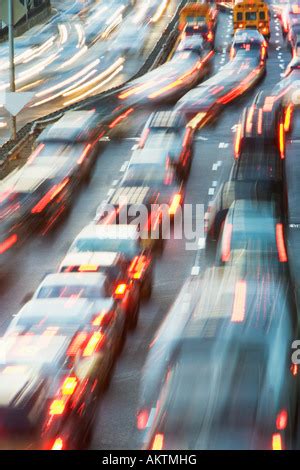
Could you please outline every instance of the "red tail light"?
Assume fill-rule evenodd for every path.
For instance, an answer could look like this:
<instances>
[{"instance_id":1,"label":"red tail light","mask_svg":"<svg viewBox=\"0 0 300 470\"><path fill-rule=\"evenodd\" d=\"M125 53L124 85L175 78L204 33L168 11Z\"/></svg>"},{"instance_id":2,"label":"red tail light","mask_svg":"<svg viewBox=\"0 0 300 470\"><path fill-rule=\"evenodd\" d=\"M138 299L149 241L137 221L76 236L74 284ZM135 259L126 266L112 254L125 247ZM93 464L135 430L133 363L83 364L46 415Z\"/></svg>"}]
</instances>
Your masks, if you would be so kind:
<instances>
[{"instance_id":1,"label":"red tail light","mask_svg":"<svg viewBox=\"0 0 300 470\"><path fill-rule=\"evenodd\" d=\"M159 433L155 435L152 446L151 450L161 450L163 449L164 441L164 435L160 433Z\"/></svg>"},{"instance_id":2,"label":"red tail light","mask_svg":"<svg viewBox=\"0 0 300 470\"><path fill-rule=\"evenodd\" d=\"M142 133L139 143L139 148L143 148L150 132L150 129L148 128Z\"/></svg>"},{"instance_id":3,"label":"red tail light","mask_svg":"<svg viewBox=\"0 0 300 470\"><path fill-rule=\"evenodd\" d=\"M181 194L175 194L172 200L171 204L169 208L169 215L175 215L181 203Z\"/></svg>"},{"instance_id":4,"label":"red tail light","mask_svg":"<svg viewBox=\"0 0 300 470\"><path fill-rule=\"evenodd\" d=\"M225 225L223 237L222 250L222 262L228 262L230 258L231 246L231 239L233 227L232 224L230 224L226 223Z\"/></svg>"},{"instance_id":5,"label":"red tail light","mask_svg":"<svg viewBox=\"0 0 300 470\"><path fill-rule=\"evenodd\" d=\"M277 417L276 422L276 428L279 430L283 430L286 428L288 420L288 414L286 410L281 410Z\"/></svg>"},{"instance_id":6,"label":"red tail light","mask_svg":"<svg viewBox=\"0 0 300 470\"><path fill-rule=\"evenodd\" d=\"M189 142L191 137L192 129L193 128L188 127L186 130L184 137L183 144L182 142L182 147L185 148Z\"/></svg>"},{"instance_id":7,"label":"red tail light","mask_svg":"<svg viewBox=\"0 0 300 470\"><path fill-rule=\"evenodd\" d=\"M282 450L282 439L280 433L274 433L272 437L272 450Z\"/></svg>"},{"instance_id":8,"label":"red tail light","mask_svg":"<svg viewBox=\"0 0 300 470\"><path fill-rule=\"evenodd\" d=\"M129 270L129 274L132 278L137 280L141 278L145 269L147 262L146 258L143 254L142 256L137 256L135 257L130 265Z\"/></svg>"},{"instance_id":9,"label":"red tail light","mask_svg":"<svg viewBox=\"0 0 300 470\"><path fill-rule=\"evenodd\" d=\"M64 381L61 389L62 395L64 395L68 396L73 395L74 392L78 384L78 381L76 377L74 376L68 376Z\"/></svg>"},{"instance_id":10,"label":"red tail light","mask_svg":"<svg viewBox=\"0 0 300 470\"><path fill-rule=\"evenodd\" d=\"M246 281L243 280L236 283L235 292L235 294L233 308L231 319L232 322L240 323L244 321L245 316L246 306L247 286Z\"/></svg>"},{"instance_id":11,"label":"red tail light","mask_svg":"<svg viewBox=\"0 0 300 470\"><path fill-rule=\"evenodd\" d=\"M137 416L137 428L140 430L142 430L146 428L148 421L149 417L149 413L148 410L145 409L140 411Z\"/></svg>"},{"instance_id":12,"label":"red tail light","mask_svg":"<svg viewBox=\"0 0 300 470\"><path fill-rule=\"evenodd\" d=\"M83 152L80 156L77 162L79 165L82 164L82 163L88 154L88 153L90 150L92 146L91 144L88 144L85 148Z\"/></svg>"},{"instance_id":13,"label":"red tail light","mask_svg":"<svg viewBox=\"0 0 300 470\"><path fill-rule=\"evenodd\" d=\"M65 178L60 184L57 184L52 187L41 199L33 208L30 213L36 214L41 213L50 202L63 190L68 183L69 182L69 178Z\"/></svg>"},{"instance_id":14,"label":"red tail light","mask_svg":"<svg viewBox=\"0 0 300 470\"><path fill-rule=\"evenodd\" d=\"M83 345L86 341L88 336L86 332L79 332L81 333L77 333L75 337L73 339L68 349L67 354L69 356L75 356L79 350L83 347Z\"/></svg>"},{"instance_id":15,"label":"red tail light","mask_svg":"<svg viewBox=\"0 0 300 470\"><path fill-rule=\"evenodd\" d=\"M63 450L64 446L64 444L62 438L58 437L59 438L56 438L51 448L51 450L57 450L55 451L62 450Z\"/></svg>"},{"instance_id":16,"label":"red tail light","mask_svg":"<svg viewBox=\"0 0 300 470\"><path fill-rule=\"evenodd\" d=\"M276 224L276 240L278 255L280 263L281 262L287 262L288 260L285 246L283 230L283 226L281 223L277 223L279 224Z\"/></svg>"},{"instance_id":17,"label":"red tail light","mask_svg":"<svg viewBox=\"0 0 300 470\"><path fill-rule=\"evenodd\" d=\"M62 399L54 399L51 404L49 409L49 413L51 416L58 415L62 415L65 409L65 405L66 405L65 401Z\"/></svg>"},{"instance_id":18,"label":"red tail light","mask_svg":"<svg viewBox=\"0 0 300 470\"><path fill-rule=\"evenodd\" d=\"M298 372L298 365L296 364L292 364L290 369L293 376L297 376Z\"/></svg>"},{"instance_id":19,"label":"red tail light","mask_svg":"<svg viewBox=\"0 0 300 470\"><path fill-rule=\"evenodd\" d=\"M6 240L0 243L0 254L2 254L10 249L17 241L18 240L18 236L16 234L12 234L14 235L9 236Z\"/></svg>"},{"instance_id":20,"label":"red tail light","mask_svg":"<svg viewBox=\"0 0 300 470\"><path fill-rule=\"evenodd\" d=\"M83 352L83 357L88 357L92 355L96 350L100 348L104 341L105 335L101 332L94 332L88 342Z\"/></svg>"},{"instance_id":21,"label":"red tail light","mask_svg":"<svg viewBox=\"0 0 300 470\"><path fill-rule=\"evenodd\" d=\"M212 42L214 37L213 33L211 32L213 31L209 31L207 35L207 40L208 42Z\"/></svg>"},{"instance_id":22,"label":"red tail light","mask_svg":"<svg viewBox=\"0 0 300 470\"><path fill-rule=\"evenodd\" d=\"M125 283L120 283L122 284L118 284L115 290L115 297L118 298L123 298L127 290L127 284Z\"/></svg>"},{"instance_id":23,"label":"red tail light","mask_svg":"<svg viewBox=\"0 0 300 470\"><path fill-rule=\"evenodd\" d=\"M279 146L280 158L283 159L285 158L285 146L284 129L284 124L282 123L280 123L279 128Z\"/></svg>"},{"instance_id":24,"label":"red tail light","mask_svg":"<svg viewBox=\"0 0 300 470\"><path fill-rule=\"evenodd\" d=\"M235 159L238 159L240 154L241 140L242 132L242 128L241 124L238 124L236 135L235 148L234 146L235 154Z\"/></svg>"},{"instance_id":25,"label":"red tail light","mask_svg":"<svg viewBox=\"0 0 300 470\"><path fill-rule=\"evenodd\" d=\"M290 128L292 115L293 109L293 107L291 103L287 108L286 110L284 124L284 130L285 132L289 132Z\"/></svg>"}]
</instances>

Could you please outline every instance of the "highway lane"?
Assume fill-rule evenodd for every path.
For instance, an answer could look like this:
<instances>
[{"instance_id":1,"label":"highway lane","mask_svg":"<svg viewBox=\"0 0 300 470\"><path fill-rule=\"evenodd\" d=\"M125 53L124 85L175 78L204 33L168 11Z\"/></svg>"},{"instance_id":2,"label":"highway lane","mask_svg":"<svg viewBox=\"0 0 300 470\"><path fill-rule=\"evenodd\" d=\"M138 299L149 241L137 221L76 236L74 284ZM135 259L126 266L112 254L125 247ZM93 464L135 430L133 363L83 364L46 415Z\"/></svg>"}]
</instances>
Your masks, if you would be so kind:
<instances>
[{"instance_id":1,"label":"highway lane","mask_svg":"<svg viewBox=\"0 0 300 470\"><path fill-rule=\"evenodd\" d=\"M17 129L23 127L26 123L39 118L64 107L88 96L96 94L123 83L138 71L142 64L153 48L161 34L173 16L178 4L175 0L171 0L165 3L157 1L145 5L138 1L134 7L123 12L122 27L110 32L108 24L114 24L118 26L118 16L117 12L130 3L114 0L115 6L114 13L116 17L114 22L107 5L99 3L95 5L90 14L81 19L70 15L58 14L36 34L41 36L42 43L52 37L52 41L47 48L47 57L39 56L28 63L20 63L17 68L16 83L19 91L27 91L34 92L35 96L17 118ZM135 32L135 37L140 29L142 35L135 48L135 55L123 48L124 28ZM8 125L8 113L2 107L0 126L0 143L4 143L9 138L10 132ZM1 78L0 89L5 87L5 77ZM107 36L101 37L101 31L107 31ZM149 23L151 16L155 19L154 23ZM71 92L72 84L76 86ZM60 30L58 35L56 24ZM4 45L3 51L7 52Z\"/></svg>"},{"instance_id":2,"label":"highway lane","mask_svg":"<svg viewBox=\"0 0 300 470\"><path fill-rule=\"evenodd\" d=\"M155 285L151 302L142 306L139 325L135 333L129 336L122 356L116 368L112 383L99 409L99 414L96 418L92 448L99 449L134 448L139 445L135 431L135 417L140 371L146 355L149 342L184 281L193 268L204 269L201 252L185 251L185 241L168 241L164 255L156 262ZM52 234L45 238L34 236L31 241L22 247L11 263L1 285L0 310L1 314L0 323L2 333L12 314L16 313L25 295L36 288L45 273L55 269L75 236L83 226L93 218L97 206L117 183L118 178L122 175L132 148L148 116L145 110L132 116L130 120L124 122L119 132L119 138L105 143L90 183L79 195L70 214ZM196 137L195 156L187 189L186 203L202 203L206 208L219 183L227 178L232 162L232 144L235 126L243 107L251 101L257 90L253 91L226 109L215 124L201 130ZM277 35L272 35L267 75L260 87L266 90L271 89L280 78L281 68L276 47L283 42L276 43ZM217 48L221 50L225 35L230 40L227 22L221 21L217 36ZM215 70L227 60L222 51L215 56ZM281 48L283 60L287 63L290 57L286 49ZM277 32L273 23L272 32Z\"/></svg>"}]
</instances>

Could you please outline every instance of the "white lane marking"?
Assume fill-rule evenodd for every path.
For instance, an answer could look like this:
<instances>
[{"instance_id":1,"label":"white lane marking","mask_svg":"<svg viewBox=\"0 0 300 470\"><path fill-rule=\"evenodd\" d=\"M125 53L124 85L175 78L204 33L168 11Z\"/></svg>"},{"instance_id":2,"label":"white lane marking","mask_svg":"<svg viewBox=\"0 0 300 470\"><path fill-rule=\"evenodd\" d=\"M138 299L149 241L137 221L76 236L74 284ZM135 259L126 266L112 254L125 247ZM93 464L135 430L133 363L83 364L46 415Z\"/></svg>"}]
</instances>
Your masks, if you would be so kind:
<instances>
[{"instance_id":1,"label":"white lane marking","mask_svg":"<svg viewBox=\"0 0 300 470\"><path fill-rule=\"evenodd\" d=\"M208 139L208 138L200 136L199 136L195 138L194 137L194 141L200 141L198 140L207 141Z\"/></svg>"},{"instance_id":2,"label":"white lane marking","mask_svg":"<svg viewBox=\"0 0 300 470\"><path fill-rule=\"evenodd\" d=\"M131 150L136 150L138 147L138 145L136 144L132 146L134 147L131 148Z\"/></svg>"},{"instance_id":3,"label":"white lane marking","mask_svg":"<svg viewBox=\"0 0 300 470\"><path fill-rule=\"evenodd\" d=\"M194 276L195 276L199 275L200 271L200 267L198 266L194 266L191 271L191 275Z\"/></svg>"},{"instance_id":4,"label":"white lane marking","mask_svg":"<svg viewBox=\"0 0 300 470\"><path fill-rule=\"evenodd\" d=\"M219 144L219 148L224 148L222 149L228 148L229 144L230 143L226 143L222 142L220 143Z\"/></svg>"},{"instance_id":5,"label":"white lane marking","mask_svg":"<svg viewBox=\"0 0 300 470\"><path fill-rule=\"evenodd\" d=\"M119 180L115 179L117 180L113 180L112 185L112 186L116 186L118 184Z\"/></svg>"},{"instance_id":6,"label":"white lane marking","mask_svg":"<svg viewBox=\"0 0 300 470\"><path fill-rule=\"evenodd\" d=\"M234 133L236 133L238 125L239 124L235 124L235 125L231 127L231 131Z\"/></svg>"},{"instance_id":7,"label":"white lane marking","mask_svg":"<svg viewBox=\"0 0 300 470\"><path fill-rule=\"evenodd\" d=\"M218 163L214 163L216 164L213 164L212 169L212 171L217 171L219 167Z\"/></svg>"},{"instance_id":8,"label":"white lane marking","mask_svg":"<svg viewBox=\"0 0 300 470\"><path fill-rule=\"evenodd\" d=\"M139 141L140 139L140 137L128 137L123 139L125 141Z\"/></svg>"},{"instance_id":9,"label":"white lane marking","mask_svg":"<svg viewBox=\"0 0 300 470\"><path fill-rule=\"evenodd\" d=\"M218 183L217 181L213 181L212 183L212 187L216 188Z\"/></svg>"},{"instance_id":10,"label":"white lane marking","mask_svg":"<svg viewBox=\"0 0 300 470\"><path fill-rule=\"evenodd\" d=\"M120 172L125 172L126 169L128 165L129 161L128 161L124 162L124 163L120 169Z\"/></svg>"},{"instance_id":11,"label":"white lane marking","mask_svg":"<svg viewBox=\"0 0 300 470\"><path fill-rule=\"evenodd\" d=\"M209 188L208 194L209 196L213 196L215 192L215 188Z\"/></svg>"},{"instance_id":12,"label":"white lane marking","mask_svg":"<svg viewBox=\"0 0 300 470\"><path fill-rule=\"evenodd\" d=\"M114 188L112 188L108 191L107 195L108 197L113 196L111 195L115 192Z\"/></svg>"}]
</instances>

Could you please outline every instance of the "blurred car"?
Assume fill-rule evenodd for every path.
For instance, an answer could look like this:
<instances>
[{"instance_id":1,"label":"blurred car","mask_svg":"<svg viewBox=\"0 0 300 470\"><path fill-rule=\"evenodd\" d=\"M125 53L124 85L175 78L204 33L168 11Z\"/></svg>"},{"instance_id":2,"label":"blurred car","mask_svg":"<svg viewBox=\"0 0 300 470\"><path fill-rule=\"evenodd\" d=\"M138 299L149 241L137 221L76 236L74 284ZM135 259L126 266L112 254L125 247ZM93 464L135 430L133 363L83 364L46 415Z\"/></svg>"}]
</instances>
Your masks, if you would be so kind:
<instances>
[{"instance_id":1,"label":"blurred car","mask_svg":"<svg viewBox=\"0 0 300 470\"><path fill-rule=\"evenodd\" d=\"M237 30L234 36L231 48L230 56L233 58L236 56L237 52L242 53L253 56L258 56L261 61L265 62L268 54L268 43L264 38L261 33L256 30L246 29L241 30Z\"/></svg>"},{"instance_id":2,"label":"blurred car","mask_svg":"<svg viewBox=\"0 0 300 470\"><path fill-rule=\"evenodd\" d=\"M3 252L10 248L10 243L6 240L11 240L12 236L16 242L22 242L35 229L40 227L44 234L57 222L59 218L71 205L73 188L69 176L58 175L55 167L51 167L37 168L27 165L11 173L0 184L2 229L4 232L4 241Z\"/></svg>"},{"instance_id":3,"label":"blurred car","mask_svg":"<svg viewBox=\"0 0 300 470\"><path fill-rule=\"evenodd\" d=\"M76 190L79 181L88 179L96 159L99 148L99 140L104 134L103 126L99 124L100 114L92 110L90 111L67 111L56 123L49 126L41 133L37 139L39 145L29 159L28 164L33 167L51 167L56 168L58 174L71 178L76 185Z\"/></svg>"},{"instance_id":4,"label":"blurred car","mask_svg":"<svg viewBox=\"0 0 300 470\"><path fill-rule=\"evenodd\" d=\"M189 38L196 37L200 38L203 40L203 44L204 48L210 47L209 48L213 49L214 45L215 36L214 29L210 29L208 25L204 22L203 23L195 24L188 24L186 25L182 34L183 39L186 38L191 37Z\"/></svg>"},{"instance_id":5,"label":"blurred car","mask_svg":"<svg viewBox=\"0 0 300 470\"><path fill-rule=\"evenodd\" d=\"M296 444L297 394L297 369L291 363L290 347L297 330L297 317L288 283L280 277L270 277L268 272L253 276L240 277L240 271L232 268L208 269L203 276L189 279L173 305L163 324L150 345L149 354L142 373L140 400L137 421L143 448L150 450L183 450L292 449Z\"/></svg>"},{"instance_id":6,"label":"blurred car","mask_svg":"<svg viewBox=\"0 0 300 470\"><path fill-rule=\"evenodd\" d=\"M93 253L99 253L102 258L105 252L107 257L109 255L116 260L116 254L120 254L126 260L129 277L133 282L137 284L143 297L149 298L152 292L153 278L153 256L151 251L148 247L144 247L139 235L138 227L134 225L119 225L98 223L100 224L89 225L84 228L75 239L70 248L68 254L69 259L75 259L75 255L85 256L92 256ZM107 273L109 269L104 268ZM98 219L98 214L95 219Z\"/></svg>"},{"instance_id":7,"label":"blurred car","mask_svg":"<svg viewBox=\"0 0 300 470\"><path fill-rule=\"evenodd\" d=\"M200 56L203 55L203 50L205 46L205 44L202 37L198 35L194 35L190 36L184 36L179 43L177 49L175 49L179 52L186 51L190 51L198 53Z\"/></svg>"},{"instance_id":8,"label":"blurred car","mask_svg":"<svg viewBox=\"0 0 300 470\"><path fill-rule=\"evenodd\" d=\"M234 149L235 153L235 158L228 181L222 184L208 209L207 226L207 246L209 251L213 248L210 244L218 240L220 231L228 210L232 203L236 200L269 201L274 200L283 211L284 209L284 202L282 182L283 175L284 147L280 141L280 130L284 130L284 124L281 113L277 113L275 105L270 112L266 111L260 101L264 101L264 97L258 96L251 107L246 108L238 125Z\"/></svg>"},{"instance_id":9,"label":"blurred car","mask_svg":"<svg viewBox=\"0 0 300 470\"><path fill-rule=\"evenodd\" d=\"M297 46L298 43L299 45L300 37L300 15L299 17L299 23L292 25L289 30L288 37L288 41L289 45L292 50L296 50Z\"/></svg>"},{"instance_id":10,"label":"blurred car","mask_svg":"<svg viewBox=\"0 0 300 470\"><path fill-rule=\"evenodd\" d=\"M183 114L172 111L158 111L150 116L144 128L138 145L138 149L148 149L153 151L159 153L163 150L167 152L170 159L177 169L179 174L185 179L188 177L191 166L193 154L193 130L187 126L187 122Z\"/></svg>"},{"instance_id":11,"label":"blurred car","mask_svg":"<svg viewBox=\"0 0 300 470\"><path fill-rule=\"evenodd\" d=\"M242 257L247 257L247 266L251 263L255 266L267 264L269 267L271 264L274 271L282 262L285 266L288 260L285 241L284 226L278 212L278 208L274 202L266 201L236 200L231 205L228 211L221 233L217 249L216 261L218 265L223 265L227 263L240 263Z\"/></svg>"},{"instance_id":12,"label":"blurred car","mask_svg":"<svg viewBox=\"0 0 300 470\"><path fill-rule=\"evenodd\" d=\"M70 339L64 334L50 334L54 331L45 329L44 334L31 334L8 337L0 341L1 359L0 365L1 421L0 449L5 450L61 450L85 448L89 440L97 401L97 395L94 384L97 378L93 373L93 358L87 356L76 359L68 365L69 358L67 352Z\"/></svg>"},{"instance_id":13,"label":"blurred car","mask_svg":"<svg viewBox=\"0 0 300 470\"><path fill-rule=\"evenodd\" d=\"M282 9L281 16L281 20L282 32L284 36L288 34L290 31L291 27L296 24L300 23L300 6L296 4L288 4Z\"/></svg>"},{"instance_id":14,"label":"blurred car","mask_svg":"<svg viewBox=\"0 0 300 470\"><path fill-rule=\"evenodd\" d=\"M111 252L86 251L84 252L74 252L68 253L60 264L59 271L64 272L71 273L75 272L79 273L100 272L106 275L112 287L113 292L119 292L120 299L128 320L128 325L132 328L136 327L138 321L140 302L140 285L133 280L129 272L130 264L126 259L123 254Z\"/></svg>"}]
</instances>

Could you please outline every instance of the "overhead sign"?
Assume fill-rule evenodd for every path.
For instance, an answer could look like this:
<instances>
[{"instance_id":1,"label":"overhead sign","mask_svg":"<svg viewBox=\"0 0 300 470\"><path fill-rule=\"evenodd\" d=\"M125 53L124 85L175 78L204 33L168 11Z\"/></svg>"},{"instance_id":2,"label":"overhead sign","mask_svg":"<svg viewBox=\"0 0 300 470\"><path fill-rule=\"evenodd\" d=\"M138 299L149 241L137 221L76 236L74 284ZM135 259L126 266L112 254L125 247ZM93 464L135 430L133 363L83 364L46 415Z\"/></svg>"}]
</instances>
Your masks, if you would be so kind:
<instances>
[{"instance_id":1,"label":"overhead sign","mask_svg":"<svg viewBox=\"0 0 300 470\"><path fill-rule=\"evenodd\" d=\"M9 2L12 1L13 3L13 24L15 25L20 19L26 15L26 6L23 5L20 0L0 0L0 20L6 24L7 26L9 22L9 13L8 15L9 9Z\"/></svg>"},{"instance_id":2,"label":"overhead sign","mask_svg":"<svg viewBox=\"0 0 300 470\"><path fill-rule=\"evenodd\" d=\"M30 102L34 95L34 93L30 92L3 92L5 93L0 93L0 102L12 116L15 116Z\"/></svg>"}]
</instances>

